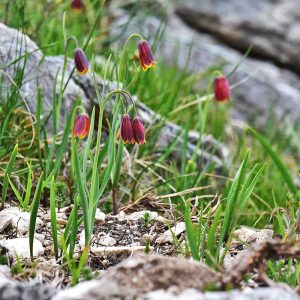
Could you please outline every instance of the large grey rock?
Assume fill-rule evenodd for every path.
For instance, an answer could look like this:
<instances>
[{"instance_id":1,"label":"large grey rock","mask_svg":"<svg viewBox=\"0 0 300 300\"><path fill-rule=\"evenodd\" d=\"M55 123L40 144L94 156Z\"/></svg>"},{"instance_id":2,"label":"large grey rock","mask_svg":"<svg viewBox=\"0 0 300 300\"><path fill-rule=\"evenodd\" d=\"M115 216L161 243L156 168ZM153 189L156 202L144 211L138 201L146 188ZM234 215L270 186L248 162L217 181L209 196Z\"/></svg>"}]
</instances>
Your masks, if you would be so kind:
<instances>
[{"instance_id":1,"label":"large grey rock","mask_svg":"<svg viewBox=\"0 0 300 300\"><path fill-rule=\"evenodd\" d=\"M152 291L162 289L166 290L170 288L179 293L188 288L196 288L200 290L211 284L217 284L220 280L220 276L215 272L202 263L187 260L182 258L153 255L140 255L125 260L116 266L111 268L97 280L81 284L74 288L65 291L59 292L53 300L78 300L89 299L93 300L116 299L123 297L127 299Z\"/></svg>"},{"instance_id":2,"label":"large grey rock","mask_svg":"<svg viewBox=\"0 0 300 300\"><path fill-rule=\"evenodd\" d=\"M230 0L226 1L220 0L205 0L200 2L196 0L190 0L188 1L178 1L181 3L176 10L177 14L181 16L187 23L203 32L207 32L215 36L223 42L228 45L239 50L245 51L250 45L254 46L252 53L260 57L270 59L279 64L283 65L300 72L300 60L299 56L300 34L300 21L299 0L255 0L251 1Z\"/></svg>"},{"instance_id":3,"label":"large grey rock","mask_svg":"<svg viewBox=\"0 0 300 300\"><path fill-rule=\"evenodd\" d=\"M243 291L236 290L225 292L207 292L203 293L198 291L194 289L188 289L177 295L161 290L148 293L142 297L137 299L152 300L187 300L185 299L194 300L276 300L280 299L291 300L296 300L300 297L293 291L278 287L274 287L272 288L260 288L252 290L251 289Z\"/></svg>"},{"instance_id":4,"label":"large grey rock","mask_svg":"<svg viewBox=\"0 0 300 300\"><path fill-rule=\"evenodd\" d=\"M50 300L52 296L56 293L56 290L52 287L48 285L43 285L40 283L21 283L12 281L8 281L0 280L0 299L3 300Z\"/></svg>"},{"instance_id":5,"label":"large grey rock","mask_svg":"<svg viewBox=\"0 0 300 300\"><path fill-rule=\"evenodd\" d=\"M21 91L22 99L26 101L30 110L34 113L36 111L37 87L39 85L41 91L43 106L43 116L45 120L52 109L53 87L57 75L56 90L58 94L62 78L63 56L49 57L45 57L36 44L27 37L14 29L8 28L4 24L0 24L0 66L12 79L17 69L22 69L25 63L23 84L20 89ZM67 62L67 66L65 74L64 85L70 76L70 78L64 92L62 101L61 120L68 116L73 102L79 97L87 110L91 111L92 107L98 105L96 98L94 83L91 73L85 76L79 76L76 72L72 73L74 65L73 61L69 59ZM148 129L159 123L163 125L157 140L156 149L161 150L170 145L176 137L182 135L182 128L173 123L167 121L139 101L137 104L138 112L143 119ZM197 143L201 136L196 132L190 132L190 138L191 142L188 144L187 155L190 157L195 150L199 155L199 160L202 156L206 162L213 161L217 167L222 166L222 161L228 154L224 145L220 144L210 136L203 136L202 139L204 151L198 149ZM173 152L173 156L180 160L183 141L183 137L179 137L177 146ZM5 85L9 89L3 89L1 98L5 99L11 85L11 82L4 76ZM106 86L106 92L110 91L116 88L116 84L107 81ZM97 76L95 81L101 92L104 86L102 79ZM111 106L106 106L106 117L112 119L112 113ZM26 55L27 59L18 59L21 55ZM48 122L48 127L50 131L53 125ZM63 120L59 125L63 128Z\"/></svg>"}]
</instances>

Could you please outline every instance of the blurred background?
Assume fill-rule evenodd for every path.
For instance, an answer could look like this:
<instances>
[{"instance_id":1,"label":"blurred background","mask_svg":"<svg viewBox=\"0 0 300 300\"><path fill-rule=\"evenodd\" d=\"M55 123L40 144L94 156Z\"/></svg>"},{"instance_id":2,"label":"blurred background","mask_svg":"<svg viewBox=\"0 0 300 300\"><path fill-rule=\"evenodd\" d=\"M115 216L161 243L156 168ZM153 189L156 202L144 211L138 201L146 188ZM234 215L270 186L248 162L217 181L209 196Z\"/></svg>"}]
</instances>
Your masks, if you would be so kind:
<instances>
[{"instance_id":1,"label":"blurred background","mask_svg":"<svg viewBox=\"0 0 300 300\"><path fill-rule=\"evenodd\" d=\"M9 26L22 29L41 47L63 39L62 19L65 11L65 25L69 34L74 34L82 45L87 38L91 28L97 19L95 35L86 50L90 57L95 52L101 73L101 57L107 57L110 53L119 51L130 33L140 33L152 43L156 59L160 62L158 69L166 64L174 68L194 74L191 88L199 91L206 88L208 75L211 70L221 68L230 78L234 97L231 112L232 120L251 122L252 126L263 129L273 125L275 119L280 131L298 133L298 125L300 86L300 58L299 54L300 38L300 19L299 0L255 0L251 1L229 0L179 0L175 1L153 0L136 0L132 1L116 0L105 1L103 9L101 0L84 0L84 12L74 12L68 0L28 1L23 0L11 1L1 0L1 20ZM173 101L158 101L156 93L145 95L143 100L154 109L176 121L176 117L172 112L178 104L186 104L189 100L180 99L180 95ZM63 53L63 44L44 49L45 55L58 55ZM170 78L166 75L165 81L175 81L176 75L170 71Z\"/></svg>"}]
</instances>

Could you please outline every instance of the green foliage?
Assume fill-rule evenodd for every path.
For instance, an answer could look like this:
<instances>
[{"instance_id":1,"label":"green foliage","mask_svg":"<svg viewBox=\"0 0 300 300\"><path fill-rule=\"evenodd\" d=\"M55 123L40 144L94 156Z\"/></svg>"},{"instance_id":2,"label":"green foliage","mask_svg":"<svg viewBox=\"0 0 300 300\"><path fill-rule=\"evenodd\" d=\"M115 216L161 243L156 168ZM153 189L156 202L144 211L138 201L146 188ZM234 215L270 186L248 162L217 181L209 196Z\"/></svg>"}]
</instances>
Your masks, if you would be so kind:
<instances>
[{"instance_id":1,"label":"green foliage","mask_svg":"<svg viewBox=\"0 0 300 300\"><path fill-rule=\"evenodd\" d=\"M21 55L7 66L0 66L0 90L1 94L0 121L0 148L2 187L2 209L11 197L23 211L30 211L30 251L32 255L37 213L41 204L50 206L51 226L55 257L65 261L72 276L72 284L77 283L81 275L87 279L93 276L85 266L88 256L88 248L93 231L96 208L100 206L111 212L111 195L124 204L141 198L150 192L160 195L167 195L164 205L171 205L175 218L184 218L186 225L186 244L182 245L170 228L176 252L200 260L217 269L221 267L234 230L242 224L259 228L271 227L285 238L295 239L299 233L299 192L294 180L300 151L296 125L288 124L290 135L275 128L272 119L264 132L253 130L227 132L230 109L233 104L227 103L221 106L212 101L212 78L224 65L213 66L207 70L191 73L179 67L176 51L172 54L175 62L171 65L163 60L159 61L155 68L142 73L135 58L136 42L131 40L122 45L126 24L121 29L121 35L107 36L102 17L110 17L110 12L101 0L86 1L88 14L73 14L67 1L26 1L7 1L6 9L0 8L0 18L10 26L23 29L41 48L45 55L64 55L64 65L58 70L52 89L52 103L51 112L47 114L39 84L43 78L37 78L37 105L34 117L29 111L21 92L24 81L24 68L32 52ZM72 56L76 45L68 39L74 35L89 57L93 57L90 71L94 79L95 94L99 105L93 108L91 115L91 129L87 139L83 142L71 136L75 115L84 110L78 97L74 102L68 115L62 116L63 97L70 78L66 78L66 60ZM105 87L101 90L95 78L96 74L102 76L103 82L116 81L119 88L122 82L127 93L134 95L162 117L147 129L147 144L140 146L125 145L118 138L121 114L124 110L122 90L109 94ZM214 162L204 157L202 139L205 134L211 134L230 149L230 155L218 171ZM292 260L278 262L268 261L268 273L274 280L285 281L294 286L299 276L299 264ZM157 144L161 129L170 120L184 128L164 149L158 149ZM82 223L84 227L86 247L79 262L74 257L76 238ZM72 203L73 207L63 233L57 223L56 210ZM149 38L155 50L164 32L164 11L158 14L162 23L155 36ZM192 129L201 135L194 148L189 147L189 134ZM109 120L104 114L105 106L112 98L113 116ZM6 72L8 67L15 69L13 78L8 79ZM17 274L22 271L22 265L18 263L12 268ZM143 221L145 227L150 222L149 215L145 214ZM149 11L145 8L142 16L138 16L141 23ZM208 88L198 89L200 79ZM149 251L150 243L147 239L145 253ZM49 197L44 203L43 190ZM180 146L177 157L172 152ZM105 126L107 139L101 129ZM284 277L281 269L285 270L288 275ZM54 132L48 131L50 123ZM11 83L8 90L6 79ZM96 137L93 128L98 128ZM217 149L210 149L212 155ZM130 113L134 110L130 104Z\"/></svg>"}]
</instances>

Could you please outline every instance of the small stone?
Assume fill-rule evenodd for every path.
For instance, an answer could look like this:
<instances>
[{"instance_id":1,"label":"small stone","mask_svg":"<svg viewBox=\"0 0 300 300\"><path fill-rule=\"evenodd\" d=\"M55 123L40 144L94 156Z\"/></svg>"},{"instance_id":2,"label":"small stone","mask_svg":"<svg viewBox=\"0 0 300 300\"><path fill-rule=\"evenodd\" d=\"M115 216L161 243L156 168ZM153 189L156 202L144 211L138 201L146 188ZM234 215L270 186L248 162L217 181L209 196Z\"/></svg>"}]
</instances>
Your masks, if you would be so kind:
<instances>
[{"instance_id":1,"label":"small stone","mask_svg":"<svg viewBox=\"0 0 300 300\"><path fill-rule=\"evenodd\" d=\"M170 229L173 231L168 230L161 235L161 236L156 239L156 243L161 244L167 243L171 243L173 240L172 231L174 235L177 236L184 232L186 229L185 222L182 222L178 223Z\"/></svg>"},{"instance_id":2,"label":"small stone","mask_svg":"<svg viewBox=\"0 0 300 300\"><path fill-rule=\"evenodd\" d=\"M11 277L11 272L10 268L6 265L0 265L0 279L6 279Z\"/></svg>"},{"instance_id":3,"label":"small stone","mask_svg":"<svg viewBox=\"0 0 300 300\"><path fill-rule=\"evenodd\" d=\"M116 240L113 238L108 234L106 234L102 235L99 239L98 241L97 239L97 244L103 246L112 246L116 244Z\"/></svg>"},{"instance_id":4,"label":"small stone","mask_svg":"<svg viewBox=\"0 0 300 300\"><path fill-rule=\"evenodd\" d=\"M100 257L105 256L121 256L119 255L126 256L130 256L134 253L144 253L145 251L145 246L119 246L115 247L92 247L90 248L90 252ZM152 251L155 249L152 247L150 247L150 251Z\"/></svg>"},{"instance_id":5,"label":"small stone","mask_svg":"<svg viewBox=\"0 0 300 300\"><path fill-rule=\"evenodd\" d=\"M240 226L242 227L234 231L234 238L231 244L231 247L236 247L244 243L251 245L255 245L261 242L269 240L273 240L272 239L274 232L274 231L270 229L259 229L251 228L244 226Z\"/></svg>"},{"instance_id":6,"label":"small stone","mask_svg":"<svg viewBox=\"0 0 300 300\"><path fill-rule=\"evenodd\" d=\"M120 211L118 215L117 216L118 221L124 221L126 218L125 212L124 211Z\"/></svg>"},{"instance_id":7,"label":"small stone","mask_svg":"<svg viewBox=\"0 0 300 300\"><path fill-rule=\"evenodd\" d=\"M23 233L27 233L29 229L29 225L30 215L28 212L24 212L15 207L11 207L5 209L0 212L0 232L5 229L8 225L12 225L18 232ZM37 217L36 222L36 229L40 227L43 223L40 218Z\"/></svg>"},{"instance_id":8,"label":"small stone","mask_svg":"<svg viewBox=\"0 0 300 300\"><path fill-rule=\"evenodd\" d=\"M36 233L35 234L35 238L41 242L42 244L45 240L45 235L44 234Z\"/></svg>"},{"instance_id":9,"label":"small stone","mask_svg":"<svg viewBox=\"0 0 300 300\"><path fill-rule=\"evenodd\" d=\"M0 243L0 247L4 248L8 253L9 256L15 257L17 256L21 258L30 258L29 242L29 238L18 238L14 239L6 240L1 240ZM34 238L33 249L33 256L36 257L40 256L44 254L44 248L42 244L39 240L35 239Z\"/></svg>"},{"instance_id":10,"label":"small stone","mask_svg":"<svg viewBox=\"0 0 300 300\"><path fill-rule=\"evenodd\" d=\"M96 211L95 220L95 224L101 224L105 223L106 217L105 213L101 212L99 208L97 208Z\"/></svg>"}]
</instances>

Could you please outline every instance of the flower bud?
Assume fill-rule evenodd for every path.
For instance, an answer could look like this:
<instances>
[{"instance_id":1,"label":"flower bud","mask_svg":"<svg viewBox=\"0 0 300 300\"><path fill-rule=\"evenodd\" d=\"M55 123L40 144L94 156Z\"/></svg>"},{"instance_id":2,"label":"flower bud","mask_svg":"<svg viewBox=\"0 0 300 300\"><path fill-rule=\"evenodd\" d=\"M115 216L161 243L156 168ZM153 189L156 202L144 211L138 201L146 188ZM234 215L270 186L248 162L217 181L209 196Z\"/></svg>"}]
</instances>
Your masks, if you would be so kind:
<instances>
[{"instance_id":1,"label":"flower bud","mask_svg":"<svg viewBox=\"0 0 300 300\"><path fill-rule=\"evenodd\" d=\"M121 124L121 128L120 130L122 140L123 138L124 143L134 144L133 128L132 127L130 116L127 114L126 114L122 117Z\"/></svg>"},{"instance_id":2,"label":"flower bud","mask_svg":"<svg viewBox=\"0 0 300 300\"><path fill-rule=\"evenodd\" d=\"M72 10L76 12L82 12L84 10L85 6L83 0L72 0L71 5Z\"/></svg>"},{"instance_id":3,"label":"flower bud","mask_svg":"<svg viewBox=\"0 0 300 300\"><path fill-rule=\"evenodd\" d=\"M89 63L83 50L79 48L76 48L74 54L74 59L76 68L79 73L80 74L82 75L87 73L89 69Z\"/></svg>"},{"instance_id":4,"label":"flower bud","mask_svg":"<svg viewBox=\"0 0 300 300\"><path fill-rule=\"evenodd\" d=\"M222 76L217 78L214 80L214 92L215 100L218 102L230 101L230 96L231 95L229 83L226 77Z\"/></svg>"},{"instance_id":5,"label":"flower bud","mask_svg":"<svg viewBox=\"0 0 300 300\"><path fill-rule=\"evenodd\" d=\"M132 122L133 132L135 142L139 144L143 144L146 143L145 136L145 131L143 123L140 117L138 117L138 116L134 118Z\"/></svg>"},{"instance_id":6,"label":"flower bud","mask_svg":"<svg viewBox=\"0 0 300 300\"><path fill-rule=\"evenodd\" d=\"M74 123L73 132L73 136L82 139L89 135L90 127L90 120L89 116L85 113L82 113L77 116Z\"/></svg>"},{"instance_id":7,"label":"flower bud","mask_svg":"<svg viewBox=\"0 0 300 300\"><path fill-rule=\"evenodd\" d=\"M152 67L155 66L156 62L154 60L151 49L149 43L145 40L141 40L138 44L138 48L140 64L144 71L148 70L147 69Z\"/></svg>"}]
</instances>

